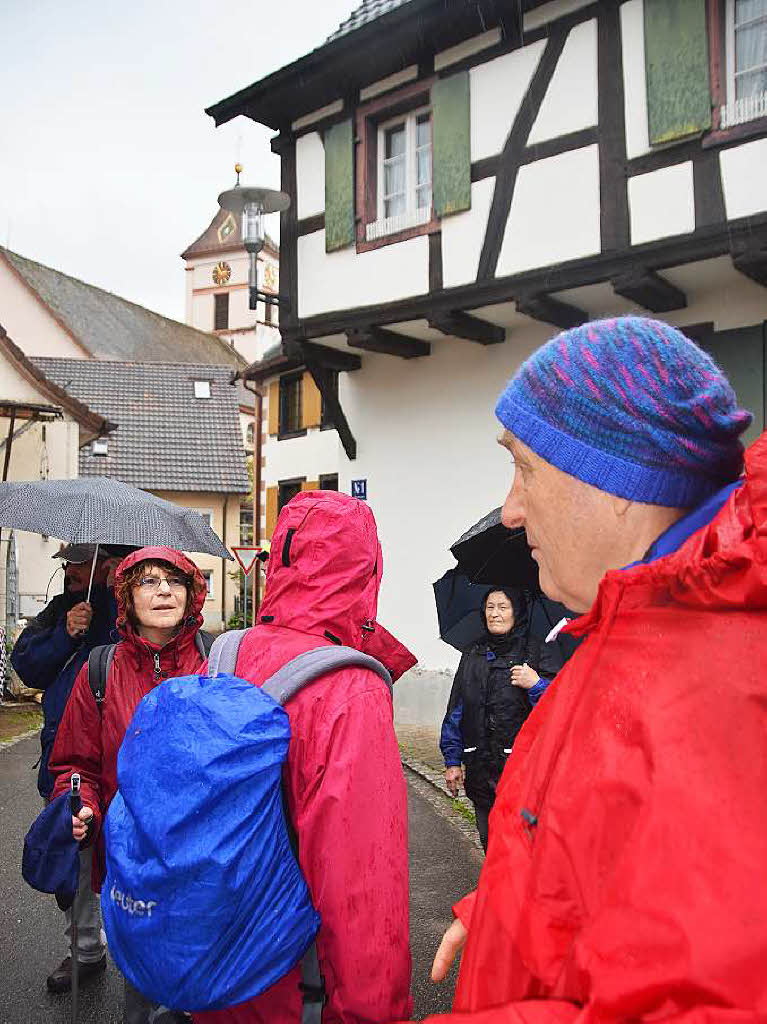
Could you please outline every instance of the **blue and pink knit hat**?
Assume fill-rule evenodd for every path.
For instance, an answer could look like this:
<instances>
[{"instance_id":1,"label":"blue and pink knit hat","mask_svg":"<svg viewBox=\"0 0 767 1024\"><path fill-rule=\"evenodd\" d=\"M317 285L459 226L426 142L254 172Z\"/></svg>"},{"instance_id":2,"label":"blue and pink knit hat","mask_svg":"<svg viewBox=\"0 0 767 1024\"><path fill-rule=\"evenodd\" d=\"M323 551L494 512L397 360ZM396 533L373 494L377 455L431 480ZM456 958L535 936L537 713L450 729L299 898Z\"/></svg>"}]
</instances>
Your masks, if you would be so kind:
<instances>
[{"instance_id":1,"label":"blue and pink knit hat","mask_svg":"<svg viewBox=\"0 0 767 1024\"><path fill-rule=\"evenodd\" d=\"M695 506L741 474L744 448L739 438L753 420L750 413L738 407L735 393L721 370L710 357L676 329L660 321L638 317L623 317L591 322L558 335L527 359L502 393L495 410L499 420L516 437L553 466L604 491L640 502L682 508Z\"/></svg>"}]
</instances>

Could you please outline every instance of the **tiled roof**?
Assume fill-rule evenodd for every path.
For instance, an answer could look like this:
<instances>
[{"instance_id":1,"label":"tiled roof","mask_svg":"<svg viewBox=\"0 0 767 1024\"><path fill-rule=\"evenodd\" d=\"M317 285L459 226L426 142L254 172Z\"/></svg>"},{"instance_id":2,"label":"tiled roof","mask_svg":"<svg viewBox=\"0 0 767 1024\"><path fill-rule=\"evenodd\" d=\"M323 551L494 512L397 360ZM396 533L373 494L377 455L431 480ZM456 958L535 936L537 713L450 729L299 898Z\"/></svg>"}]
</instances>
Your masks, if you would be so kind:
<instances>
[{"instance_id":1,"label":"tiled roof","mask_svg":"<svg viewBox=\"0 0 767 1024\"><path fill-rule=\"evenodd\" d=\"M149 490L209 491L219 493L247 493L249 486L243 441L239 420L237 389L230 385L232 367L175 363L141 363L38 357L32 360L50 379L87 406L119 425L109 438L107 455L94 455L89 445L79 451L79 471L82 476L108 475ZM194 398L194 380L209 380L211 398Z\"/></svg>"},{"instance_id":2,"label":"tiled roof","mask_svg":"<svg viewBox=\"0 0 767 1024\"><path fill-rule=\"evenodd\" d=\"M111 293L47 267L0 247L0 255L4 257L59 321L95 360L158 361L237 366L244 364L233 348L219 338L160 315Z\"/></svg>"},{"instance_id":3,"label":"tiled roof","mask_svg":"<svg viewBox=\"0 0 767 1024\"><path fill-rule=\"evenodd\" d=\"M220 208L206 230L181 254L181 259L187 259L192 256L204 253L227 252L243 247L241 228L241 217L235 216L230 212ZM275 256L279 256L279 247L267 233L265 239L265 248L270 249Z\"/></svg>"},{"instance_id":4,"label":"tiled roof","mask_svg":"<svg viewBox=\"0 0 767 1024\"><path fill-rule=\"evenodd\" d=\"M329 42L351 32L365 24L374 20L402 6L411 0L363 0L359 7L355 9L352 13L325 42Z\"/></svg>"}]
</instances>

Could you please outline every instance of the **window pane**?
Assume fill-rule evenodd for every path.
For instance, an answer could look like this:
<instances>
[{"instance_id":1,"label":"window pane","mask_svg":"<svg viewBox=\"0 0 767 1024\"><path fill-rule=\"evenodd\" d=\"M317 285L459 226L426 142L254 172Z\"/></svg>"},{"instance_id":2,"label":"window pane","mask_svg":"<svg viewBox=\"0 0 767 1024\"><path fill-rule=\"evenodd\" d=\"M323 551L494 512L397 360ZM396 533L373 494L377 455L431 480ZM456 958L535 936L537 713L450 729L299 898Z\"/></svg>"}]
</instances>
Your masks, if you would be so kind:
<instances>
[{"instance_id":1,"label":"window pane","mask_svg":"<svg viewBox=\"0 0 767 1024\"><path fill-rule=\"evenodd\" d=\"M419 209L431 206L431 189L430 185L425 185L416 190L416 207Z\"/></svg>"},{"instance_id":2,"label":"window pane","mask_svg":"<svg viewBox=\"0 0 767 1024\"><path fill-rule=\"evenodd\" d=\"M404 193L406 185L406 166L404 158L384 165L384 197L393 197L400 193Z\"/></svg>"},{"instance_id":3,"label":"window pane","mask_svg":"<svg viewBox=\"0 0 767 1024\"><path fill-rule=\"evenodd\" d=\"M417 172L416 184L421 185L430 182L431 162L431 149L419 149L416 155L416 174Z\"/></svg>"},{"instance_id":4,"label":"window pane","mask_svg":"<svg viewBox=\"0 0 767 1024\"><path fill-rule=\"evenodd\" d=\"M739 29L736 33L735 39L736 49L736 71L740 72L755 68L759 68L767 63L767 19L765 21L750 27Z\"/></svg>"},{"instance_id":5,"label":"window pane","mask_svg":"<svg viewBox=\"0 0 767 1024\"><path fill-rule=\"evenodd\" d=\"M736 99L742 99L753 96L758 96L767 91L767 69L739 75L736 77Z\"/></svg>"},{"instance_id":6,"label":"window pane","mask_svg":"<svg viewBox=\"0 0 767 1024\"><path fill-rule=\"evenodd\" d=\"M400 215L406 213L406 202L404 193L391 198L384 200L384 218L388 218Z\"/></svg>"},{"instance_id":7,"label":"window pane","mask_svg":"<svg viewBox=\"0 0 767 1024\"><path fill-rule=\"evenodd\" d=\"M735 22L736 26L767 13L767 0L736 0L735 7Z\"/></svg>"},{"instance_id":8,"label":"window pane","mask_svg":"<svg viewBox=\"0 0 767 1024\"><path fill-rule=\"evenodd\" d=\"M404 155L406 147L406 136L404 124L386 130L385 135L385 158L388 159L395 157Z\"/></svg>"},{"instance_id":9,"label":"window pane","mask_svg":"<svg viewBox=\"0 0 767 1024\"><path fill-rule=\"evenodd\" d=\"M431 128L429 115L422 115L417 119L416 128L416 146L419 148L423 146L430 146L431 140Z\"/></svg>"}]
</instances>

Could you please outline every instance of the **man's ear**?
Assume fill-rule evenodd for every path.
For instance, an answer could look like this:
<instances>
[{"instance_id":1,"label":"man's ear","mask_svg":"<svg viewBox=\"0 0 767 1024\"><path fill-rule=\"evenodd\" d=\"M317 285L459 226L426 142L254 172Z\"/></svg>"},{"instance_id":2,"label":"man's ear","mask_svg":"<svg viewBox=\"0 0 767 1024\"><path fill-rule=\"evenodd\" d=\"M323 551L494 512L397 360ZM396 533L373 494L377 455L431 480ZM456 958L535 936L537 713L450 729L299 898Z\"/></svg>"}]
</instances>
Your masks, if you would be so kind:
<instances>
[{"instance_id":1,"label":"man's ear","mask_svg":"<svg viewBox=\"0 0 767 1024\"><path fill-rule=\"evenodd\" d=\"M610 500L611 506L616 517L619 518L625 517L629 510L634 503L632 500L610 494Z\"/></svg>"}]
</instances>

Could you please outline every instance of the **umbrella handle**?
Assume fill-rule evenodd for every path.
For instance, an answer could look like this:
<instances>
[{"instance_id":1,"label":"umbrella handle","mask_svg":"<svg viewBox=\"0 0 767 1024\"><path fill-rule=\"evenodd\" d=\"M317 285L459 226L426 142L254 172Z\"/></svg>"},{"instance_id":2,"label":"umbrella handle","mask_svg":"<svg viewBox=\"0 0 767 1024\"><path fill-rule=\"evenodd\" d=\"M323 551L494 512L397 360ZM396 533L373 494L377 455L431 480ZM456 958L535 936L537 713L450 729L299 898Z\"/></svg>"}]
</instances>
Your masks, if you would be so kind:
<instances>
[{"instance_id":1,"label":"umbrella handle","mask_svg":"<svg viewBox=\"0 0 767 1024\"><path fill-rule=\"evenodd\" d=\"M87 596L87 600L90 604L91 593L94 575L99 552L99 543L96 543L92 563Z\"/></svg>"},{"instance_id":2,"label":"umbrella handle","mask_svg":"<svg viewBox=\"0 0 767 1024\"><path fill-rule=\"evenodd\" d=\"M70 807L72 815L76 816L82 808L82 800L80 790L81 779L79 773L73 773L71 777L70 786Z\"/></svg>"}]
</instances>

